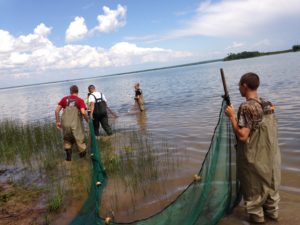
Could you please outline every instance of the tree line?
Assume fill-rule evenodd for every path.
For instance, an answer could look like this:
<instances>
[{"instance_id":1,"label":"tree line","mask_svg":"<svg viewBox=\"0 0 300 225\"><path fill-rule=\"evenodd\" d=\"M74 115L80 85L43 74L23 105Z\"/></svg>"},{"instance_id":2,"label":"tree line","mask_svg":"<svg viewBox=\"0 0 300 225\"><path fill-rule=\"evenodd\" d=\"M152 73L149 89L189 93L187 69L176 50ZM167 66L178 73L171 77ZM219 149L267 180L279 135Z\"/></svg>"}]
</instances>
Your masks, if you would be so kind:
<instances>
[{"instance_id":1,"label":"tree line","mask_svg":"<svg viewBox=\"0 0 300 225\"><path fill-rule=\"evenodd\" d=\"M250 51L245 51L238 53L229 53L228 56L223 59L225 61L240 59L255 57L268 55L277 54L300 51L300 45L293 45L291 49L280 51L268 52Z\"/></svg>"}]
</instances>

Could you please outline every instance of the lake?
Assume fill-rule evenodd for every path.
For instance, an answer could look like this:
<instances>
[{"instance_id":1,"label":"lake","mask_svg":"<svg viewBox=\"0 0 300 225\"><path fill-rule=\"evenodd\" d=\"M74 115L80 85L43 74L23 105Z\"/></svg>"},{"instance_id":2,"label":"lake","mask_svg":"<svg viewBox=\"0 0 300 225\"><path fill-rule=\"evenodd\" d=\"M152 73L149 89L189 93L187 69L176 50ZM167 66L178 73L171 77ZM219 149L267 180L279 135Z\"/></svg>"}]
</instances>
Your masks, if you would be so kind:
<instances>
[{"instance_id":1,"label":"lake","mask_svg":"<svg viewBox=\"0 0 300 225\"><path fill-rule=\"evenodd\" d=\"M63 96L68 94L70 85L76 84L79 88L79 97L86 98L88 85L94 84L98 90L104 93L112 110L116 112L119 116L114 125L115 132L120 132L124 129L142 129L152 134L154 140L160 141L162 139L166 140L170 145L182 150L181 154L188 158L188 162L178 168L179 174L183 179L197 172L208 149L213 132L217 122L222 100L223 89L219 69L223 67L226 77L231 101L237 110L240 103L244 100L240 95L238 89L238 83L241 75L250 71L259 74L262 83L258 90L260 96L268 99L275 104L278 121L279 139L282 155L282 184L281 188L284 203L292 210L291 203L300 211L299 197L300 193L300 112L300 52L238 60L157 70L89 79L5 89L0 90L1 119L9 119L18 120L26 123L39 120L55 120L54 111L58 102ZM146 112L142 119L139 114L132 113L134 92L133 87L136 82L140 82L144 95ZM240 224L235 222L234 217L241 217L239 212L238 215L230 218L228 224ZM287 218L287 222L293 221Z\"/></svg>"}]
</instances>

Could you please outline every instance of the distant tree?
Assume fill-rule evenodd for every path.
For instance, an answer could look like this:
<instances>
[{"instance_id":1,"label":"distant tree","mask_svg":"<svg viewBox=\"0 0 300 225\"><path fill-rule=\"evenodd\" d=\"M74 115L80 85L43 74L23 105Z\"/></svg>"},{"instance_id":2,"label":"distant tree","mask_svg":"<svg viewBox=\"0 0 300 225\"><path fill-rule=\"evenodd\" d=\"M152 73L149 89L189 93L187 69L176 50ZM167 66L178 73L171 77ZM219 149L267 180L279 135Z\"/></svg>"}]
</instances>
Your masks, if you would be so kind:
<instances>
[{"instance_id":1,"label":"distant tree","mask_svg":"<svg viewBox=\"0 0 300 225\"><path fill-rule=\"evenodd\" d=\"M250 52L246 51L239 53L234 54L236 53L229 53L227 57L224 58L224 61L239 59L249 58L252 57L256 57L261 55L261 53L257 51Z\"/></svg>"},{"instance_id":2,"label":"distant tree","mask_svg":"<svg viewBox=\"0 0 300 225\"><path fill-rule=\"evenodd\" d=\"M292 49L294 52L299 51L300 51L300 45L294 45L292 48Z\"/></svg>"}]
</instances>

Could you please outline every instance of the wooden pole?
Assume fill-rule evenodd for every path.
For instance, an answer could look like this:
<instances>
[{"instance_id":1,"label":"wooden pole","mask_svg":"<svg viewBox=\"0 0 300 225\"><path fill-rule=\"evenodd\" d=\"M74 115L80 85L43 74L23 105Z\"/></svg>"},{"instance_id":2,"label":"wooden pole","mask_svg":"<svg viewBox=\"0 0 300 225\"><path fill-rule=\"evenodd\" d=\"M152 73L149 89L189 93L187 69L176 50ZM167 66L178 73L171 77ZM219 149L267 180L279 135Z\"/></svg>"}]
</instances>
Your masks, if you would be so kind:
<instances>
[{"instance_id":1,"label":"wooden pole","mask_svg":"<svg viewBox=\"0 0 300 225\"><path fill-rule=\"evenodd\" d=\"M222 67L220 70L223 86L224 90L224 95L222 96L226 102L227 105L230 105L231 104L229 95L228 91L225 77L224 72Z\"/></svg>"}]
</instances>

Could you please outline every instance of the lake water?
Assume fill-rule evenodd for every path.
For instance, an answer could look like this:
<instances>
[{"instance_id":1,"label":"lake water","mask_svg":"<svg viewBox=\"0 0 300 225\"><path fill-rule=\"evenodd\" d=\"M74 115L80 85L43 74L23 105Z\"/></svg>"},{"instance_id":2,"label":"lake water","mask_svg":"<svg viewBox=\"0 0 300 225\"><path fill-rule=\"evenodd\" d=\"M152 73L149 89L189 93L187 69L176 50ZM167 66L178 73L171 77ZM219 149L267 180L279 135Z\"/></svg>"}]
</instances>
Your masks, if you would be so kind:
<instances>
[{"instance_id":1,"label":"lake water","mask_svg":"<svg viewBox=\"0 0 300 225\"><path fill-rule=\"evenodd\" d=\"M189 157L189 163L183 166L181 176L186 177L197 172L210 143L211 137L218 120L218 116L222 100L221 96L223 92L219 69L224 69L232 102L237 110L239 105L243 100L238 91L238 82L241 75L250 71L258 73L261 79L261 85L259 89L260 96L268 99L276 105L279 130L279 141L282 153L282 192L295 197L300 195L300 100L300 53L289 53L242 60L205 64L122 75L105 77L51 84L6 89L0 90L0 111L1 119L14 119L26 122L41 120L54 120L54 110L61 97L68 94L70 85L75 84L79 86L79 94L82 98L86 98L88 85L93 84L104 93L112 110L118 113L119 117L116 121L115 128L117 132L130 127L141 128L152 134L154 140L166 139L172 145L179 149L184 149L184 154ZM131 112L134 94L133 85L139 81L144 94L146 112L143 118ZM300 203L296 202L300 210Z\"/></svg>"}]
</instances>

